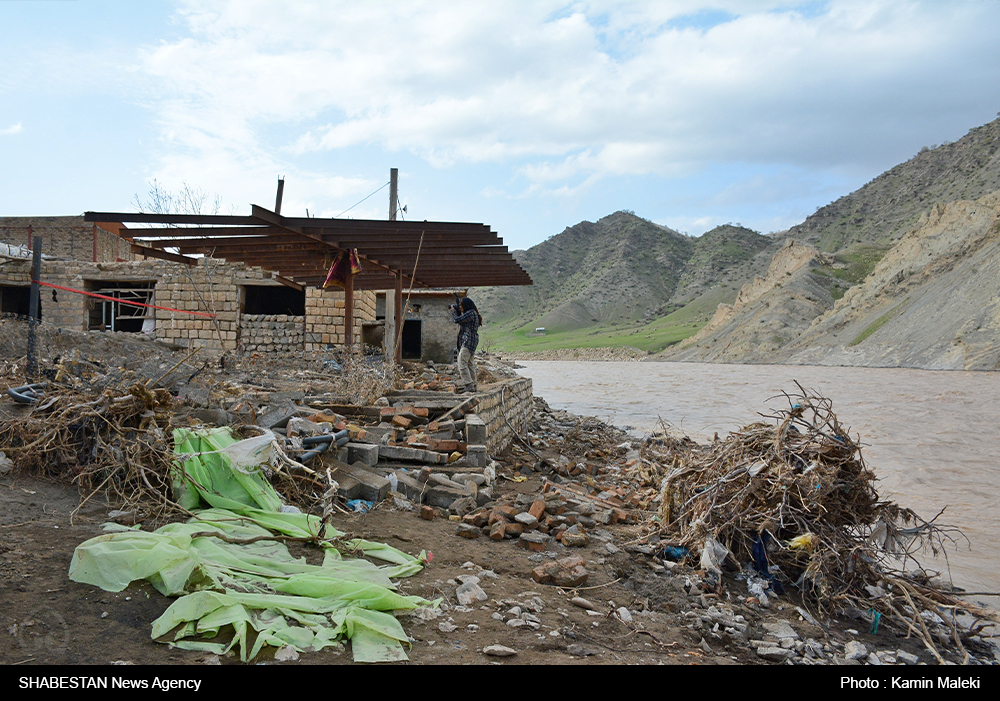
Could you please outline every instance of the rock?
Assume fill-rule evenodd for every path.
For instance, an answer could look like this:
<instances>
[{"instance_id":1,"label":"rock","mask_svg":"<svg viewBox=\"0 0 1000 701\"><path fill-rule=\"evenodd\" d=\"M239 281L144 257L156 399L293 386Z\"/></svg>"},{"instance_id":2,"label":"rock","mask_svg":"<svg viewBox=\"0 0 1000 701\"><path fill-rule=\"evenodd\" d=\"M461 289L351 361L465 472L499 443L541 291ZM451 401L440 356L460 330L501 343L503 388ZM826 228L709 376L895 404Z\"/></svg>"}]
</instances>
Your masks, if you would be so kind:
<instances>
[{"instance_id":1,"label":"rock","mask_svg":"<svg viewBox=\"0 0 1000 701\"><path fill-rule=\"evenodd\" d=\"M849 660L859 660L867 658L869 653L865 645L857 641L851 640L845 646L845 658Z\"/></svg>"},{"instance_id":2,"label":"rock","mask_svg":"<svg viewBox=\"0 0 1000 701\"><path fill-rule=\"evenodd\" d=\"M521 524L526 530L530 530L536 528L538 524L538 519L529 513L525 511L524 513L520 513L515 516L515 521Z\"/></svg>"},{"instance_id":3,"label":"rock","mask_svg":"<svg viewBox=\"0 0 1000 701\"><path fill-rule=\"evenodd\" d=\"M907 665L916 665L919 661L919 657L915 655L909 653L902 650L897 650L896 653L897 660Z\"/></svg>"},{"instance_id":4,"label":"rock","mask_svg":"<svg viewBox=\"0 0 1000 701\"><path fill-rule=\"evenodd\" d=\"M540 565L532 570L532 576L535 581L541 584L549 584L557 586L571 587L583 585L587 580L590 574L585 567L586 561L581 557L566 557Z\"/></svg>"},{"instance_id":5,"label":"rock","mask_svg":"<svg viewBox=\"0 0 1000 701\"><path fill-rule=\"evenodd\" d=\"M449 508L450 512L457 515L462 516L469 513L475 509L478 505L473 497L464 497L454 500Z\"/></svg>"},{"instance_id":6,"label":"rock","mask_svg":"<svg viewBox=\"0 0 1000 701\"><path fill-rule=\"evenodd\" d=\"M586 610L596 610L595 605L587 599L580 597L575 597L570 600L570 603L576 606Z\"/></svg>"},{"instance_id":7,"label":"rock","mask_svg":"<svg viewBox=\"0 0 1000 701\"><path fill-rule=\"evenodd\" d=\"M488 597L484 590L478 585L478 580L474 582L470 580L459 587L456 591L456 597L460 605L469 606L479 601L485 601Z\"/></svg>"},{"instance_id":8,"label":"rock","mask_svg":"<svg viewBox=\"0 0 1000 701\"><path fill-rule=\"evenodd\" d=\"M517 542L518 546L531 551L540 551L544 550L546 542L550 539L547 535L535 531L522 533ZM509 533L510 527L507 528ZM509 524L512 526L516 524Z\"/></svg>"},{"instance_id":9,"label":"rock","mask_svg":"<svg viewBox=\"0 0 1000 701\"><path fill-rule=\"evenodd\" d=\"M579 526L574 525L562 533L560 540L566 547L584 547L588 545L590 541L589 537Z\"/></svg>"},{"instance_id":10,"label":"rock","mask_svg":"<svg viewBox=\"0 0 1000 701\"><path fill-rule=\"evenodd\" d=\"M505 535L505 522L502 520L497 520L490 527L490 532L489 536L492 540L497 541L503 540Z\"/></svg>"},{"instance_id":11,"label":"rock","mask_svg":"<svg viewBox=\"0 0 1000 701\"><path fill-rule=\"evenodd\" d=\"M508 647L500 645L491 645L483 648L482 653L488 656L501 657L508 657L517 655L516 651Z\"/></svg>"},{"instance_id":12,"label":"rock","mask_svg":"<svg viewBox=\"0 0 1000 701\"><path fill-rule=\"evenodd\" d=\"M776 622L763 624L763 628L770 634L780 640L790 639L795 640L799 639L799 635L794 630L787 621L782 620Z\"/></svg>"},{"instance_id":13,"label":"rock","mask_svg":"<svg viewBox=\"0 0 1000 701\"><path fill-rule=\"evenodd\" d=\"M471 524L460 523L456 530L457 535L469 539L474 539L479 537L482 533L482 529Z\"/></svg>"},{"instance_id":14,"label":"rock","mask_svg":"<svg viewBox=\"0 0 1000 701\"><path fill-rule=\"evenodd\" d=\"M435 519L436 512L434 508L430 506L425 505L420 508L420 517L425 520L429 521Z\"/></svg>"},{"instance_id":15,"label":"rock","mask_svg":"<svg viewBox=\"0 0 1000 701\"><path fill-rule=\"evenodd\" d=\"M757 655L771 661L782 662L794 656L795 655L794 651L780 647L759 647L756 651Z\"/></svg>"},{"instance_id":16,"label":"rock","mask_svg":"<svg viewBox=\"0 0 1000 701\"><path fill-rule=\"evenodd\" d=\"M274 656L275 661L286 662L295 661L299 659L299 653L293 648L291 646L285 645L276 652Z\"/></svg>"}]
</instances>

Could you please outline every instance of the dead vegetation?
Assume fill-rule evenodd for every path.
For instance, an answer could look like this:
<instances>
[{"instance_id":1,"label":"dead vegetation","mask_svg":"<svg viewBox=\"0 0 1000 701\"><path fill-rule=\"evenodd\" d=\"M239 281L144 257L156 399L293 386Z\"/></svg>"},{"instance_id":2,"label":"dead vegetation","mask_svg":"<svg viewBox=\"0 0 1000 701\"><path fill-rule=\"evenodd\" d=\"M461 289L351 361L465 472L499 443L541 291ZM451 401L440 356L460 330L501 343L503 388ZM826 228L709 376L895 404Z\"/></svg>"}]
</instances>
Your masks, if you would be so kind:
<instances>
[{"instance_id":1,"label":"dead vegetation","mask_svg":"<svg viewBox=\"0 0 1000 701\"><path fill-rule=\"evenodd\" d=\"M659 480L661 498L657 524L664 543L700 557L704 568L751 563L773 591L796 589L821 618L845 611L861 613L875 631L880 623L918 636L932 651L943 633L964 652L964 645L981 645L980 633L996 623L996 615L955 598L951 585L939 581L920 566L917 555L928 549L936 554L963 537L957 530L880 498L875 488L876 477L863 460L860 443L838 422L830 400L800 388L798 393L785 395L790 406L706 446L663 434L648 440L642 451L644 465L640 468L647 481ZM975 620L963 630L959 629L958 614L969 614Z\"/></svg>"},{"instance_id":2,"label":"dead vegetation","mask_svg":"<svg viewBox=\"0 0 1000 701\"><path fill-rule=\"evenodd\" d=\"M166 498L170 492L169 471L174 459L172 439L169 432L172 398L167 390L150 388L141 382L129 388L110 388L95 394L53 384L24 415L0 422L0 442L16 469L28 474L72 480L86 496L81 505L97 492L113 495L124 511L140 509L147 514L152 510L172 510L176 507Z\"/></svg>"}]
</instances>

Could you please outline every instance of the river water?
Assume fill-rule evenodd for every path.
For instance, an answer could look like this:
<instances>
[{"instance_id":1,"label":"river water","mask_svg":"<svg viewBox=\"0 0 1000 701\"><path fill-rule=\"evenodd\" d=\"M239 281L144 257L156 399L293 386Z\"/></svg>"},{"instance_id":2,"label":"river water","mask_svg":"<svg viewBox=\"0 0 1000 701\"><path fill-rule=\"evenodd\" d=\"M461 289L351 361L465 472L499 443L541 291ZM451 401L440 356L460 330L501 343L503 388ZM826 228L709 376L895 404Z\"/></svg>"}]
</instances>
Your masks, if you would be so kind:
<instances>
[{"instance_id":1,"label":"river water","mask_svg":"<svg viewBox=\"0 0 1000 701\"><path fill-rule=\"evenodd\" d=\"M947 549L947 559L920 554L923 566L947 573L949 566L955 584L973 592L1000 592L1000 456L1000 373L842 367L734 365L721 364L552 361L518 361L520 374L533 379L534 391L554 408L597 417L640 435L657 429L661 421L704 443L718 431L720 437L760 418L759 413L789 406L781 391L796 392L795 382L830 399L840 423L862 441L862 456L879 478L878 493L930 519L947 506L938 522L958 526L969 540ZM1000 599L991 597L978 599L996 608Z\"/></svg>"}]
</instances>

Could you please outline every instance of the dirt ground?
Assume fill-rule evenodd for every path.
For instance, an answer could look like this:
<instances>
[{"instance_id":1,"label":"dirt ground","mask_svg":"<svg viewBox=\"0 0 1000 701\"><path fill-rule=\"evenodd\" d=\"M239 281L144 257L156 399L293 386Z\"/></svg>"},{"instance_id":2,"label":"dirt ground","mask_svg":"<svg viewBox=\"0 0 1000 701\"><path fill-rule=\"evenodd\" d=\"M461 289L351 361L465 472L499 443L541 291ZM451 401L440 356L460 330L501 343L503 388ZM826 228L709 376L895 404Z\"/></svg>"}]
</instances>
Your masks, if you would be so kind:
<instances>
[{"instance_id":1,"label":"dirt ground","mask_svg":"<svg viewBox=\"0 0 1000 701\"><path fill-rule=\"evenodd\" d=\"M334 526L348 533L388 543L414 555L425 549L434 554L431 564L416 576L399 581L401 592L446 601L437 618L429 621L402 616L403 626L414 640L409 655L412 664L484 664L498 660L481 654L485 646L502 645L519 651L503 663L528 664L674 664L695 661L726 664L735 662L726 649L706 653L698 644L701 638L680 627L656 606L638 621L644 633L635 633L612 616L594 616L568 602L572 594L586 597L606 612L651 597L670 608L669 586L648 586L657 580L623 551L614 557L595 544L582 551L592 575L584 588L570 592L533 582L530 572L536 564L510 541L498 543L485 538L472 540L456 537L454 523L441 518L426 522L413 512L395 511L385 506L370 513L336 517ZM143 581L117 594L69 581L67 573L74 548L85 540L100 534L109 506L91 502L82 506L75 488L23 477L6 477L0 483L0 664L57 664L86 665L128 662L135 664L239 664L239 659L173 649L150 639L150 625L172 602ZM455 603L456 576L478 572L491 569L496 577L480 576L481 585L490 598L477 608L462 608ZM535 607L540 599L540 629L512 628L492 616L520 603ZM347 648L301 655L294 664L352 664ZM266 649L257 662L273 658L274 648ZM539 487L530 481L516 485L524 491ZM441 632L441 623L455 625L454 632ZM568 646L582 645L576 656L568 653Z\"/></svg>"},{"instance_id":2,"label":"dirt ground","mask_svg":"<svg viewBox=\"0 0 1000 701\"><path fill-rule=\"evenodd\" d=\"M400 618L411 639L410 665L514 664L519 665L639 664L769 664L743 642L690 627L691 614L720 600L714 595L691 597L683 587L688 568L666 574L653 572L646 557L620 548L634 538L635 526L609 526L615 545L597 539L572 553L586 557L590 577L585 586L567 590L535 583L530 572L546 554L533 556L510 541L497 542L484 538L469 540L456 536L456 524L445 519L423 520L415 512L396 510L385 504L371 513L337 516L333 525L351 534L385 542L414 555L425 549L433 554L432 562L419 574L399 581L401 593L444 599L435 619ZM18 476L0 480L0 665L218 665L241 664L237 658L173 649L150 639L150 624L172 603L145 582L135 583L121 593L111 593L68 580L67 573L74 548L100 532L110 506L92 501L82 505L74 487ZM720 597L744 615L755 631L766 622L789 620L800 635L821 641L867 639L871 647L888 645L921 653L916 641L827 631L803 621L789 601L765 611L743 606L734 581ZM454 597L460 575L476 574L489 598L476 607L460 607ZM352 663L351 651L344 647L306 654L279 664L327 665ZM514 605L535 612L540 628L509 627L503 619ZM500 658L483 655L483 647L501 645L517 651L515 656ZM540 476L508 487L527 493L538 492ZM629 626L612 613L622 605L637 613ZM589 612L569 602L575 595L593 602L597 612ZM254 662L274 664L275 648L266 648ZM559 557L570 554L560 545ZM307 559L316 552L301 551Z\"/></svg>"},{"instance_id":3,"label":"dirt ground","mask_svg":"<svg viewBox=\"0 0 1000 701\"><path fill-rule=\"evenodd\" d=\"M765 625L786 620L800 639L825 650L816 661L842 663L846 643L863 642L871 650L904 651L930 661L918 640L885 632L870 636L864 621L833 621L825 628L805 620L789 597L778 598L767 610L748 599L746 582L725 581L719 587L705 587L694 568L655 561L642 547L641 526L616 523L591 529L589 545L570 548L551 540L543 552L533 553L515 546L515 541L458 537L457 524L440 511L433 520L423 520L416 510L389 499L367 514L338 514L332 524L349 535L383 542L415 555L427 550L433 556L424 571L398 582L400 592L443 601L432 613L399 616L410 639L409 664L416 665L680 665L777 664L758 653L755 641L767 637ZM65 478L43 478L4 468L0 465L0 665L242 665L237 655L223 657L171 648L150 638L151 624L172 602L142 581L117 594L70 581L67 574L75 547L98 534L117 504L103 502L98 494L82 501L79 489ZM145 365L151 378L184 357L153 345L110 336L85 340L86 357L110 378L119 358L132 358L131 368ZM508 453L499 457L496 500L540 493L546 476L524 469L524 457ZM535 583L531 573L539 564L570 555L584 557L590 577L577 590ZM348 644L309 654L276 654L268 647L252 662L259 664L325 665L354 663ZM0 343L2 384L17 385L21 340L8 333ZM279 390L276 374L253 371L224 375L228 385ZM43 365L82 344L78 336L56 333L43 338ZM459 605L455 593L464 575L476 576L488 599L467 607ZM318 391L319 373L306 369L296 382L308 392ZM720 610L744 622L745 632L735 636L730 625L717 623ZM516 653L502 658L483 653L491 645L509 648ZM318 563L318 549L301 546L297 554ZM4 397L0 409L7 420L19 410ZM193 364L179 374L210 373L211 369ZM588 600L592 611L573 604L574 597ZM554 463L559 457L553 448L545 457ZM160 524L146 521L142 527L152 530Z\"/></svg>"}]
</instances>

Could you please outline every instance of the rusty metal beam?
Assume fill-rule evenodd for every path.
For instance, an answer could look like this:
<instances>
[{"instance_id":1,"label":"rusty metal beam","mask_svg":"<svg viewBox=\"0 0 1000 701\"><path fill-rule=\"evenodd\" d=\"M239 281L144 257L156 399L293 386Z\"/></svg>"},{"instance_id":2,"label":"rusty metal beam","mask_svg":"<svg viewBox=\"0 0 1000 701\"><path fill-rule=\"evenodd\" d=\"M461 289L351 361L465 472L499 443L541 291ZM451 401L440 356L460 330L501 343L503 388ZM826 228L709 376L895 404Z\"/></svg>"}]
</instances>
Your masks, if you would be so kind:
<instances>
[{"instance_id":1,"label":"rusty metal beam","mask_svg":"<svg viewBox=\"0 0 1000 701\"><path fill-rule=\"evenodd\" d=\"M135 238L156 238L210 236L268 236L272 234L283 234L282 230L276 230L271 227L263 227L257 226L233 227L229 226L207 227L197 227L179 228L175 227L159 228L144 228L126 229L129 235Z\"/></svg>"},{"instance_id":2,"label":"rusty metal beam","mask_svg":"<svg viewBox=\"0 0 1000 701\"><path fill-rule=\"evenodd\" d=\"M85 222L133 223L187 224L192 225L211 225L215 224L230 225L260 225L255 217L224 215L180 214L128 213L88 212L83 213Z\"/></svg>"},{"instance_id":3,"label":"rusty metal beam","mask_svg":"<svg viewBox=\"0 0 1000 701\"><path fill-rule=\"evenodd\" d=\"M181 255L171 253L133 243L131 246L131 252L135 254L140 254L147 258L155 258L182 263L192 266L197 265L197 260Z\"/></svg>"}]
</instances>

